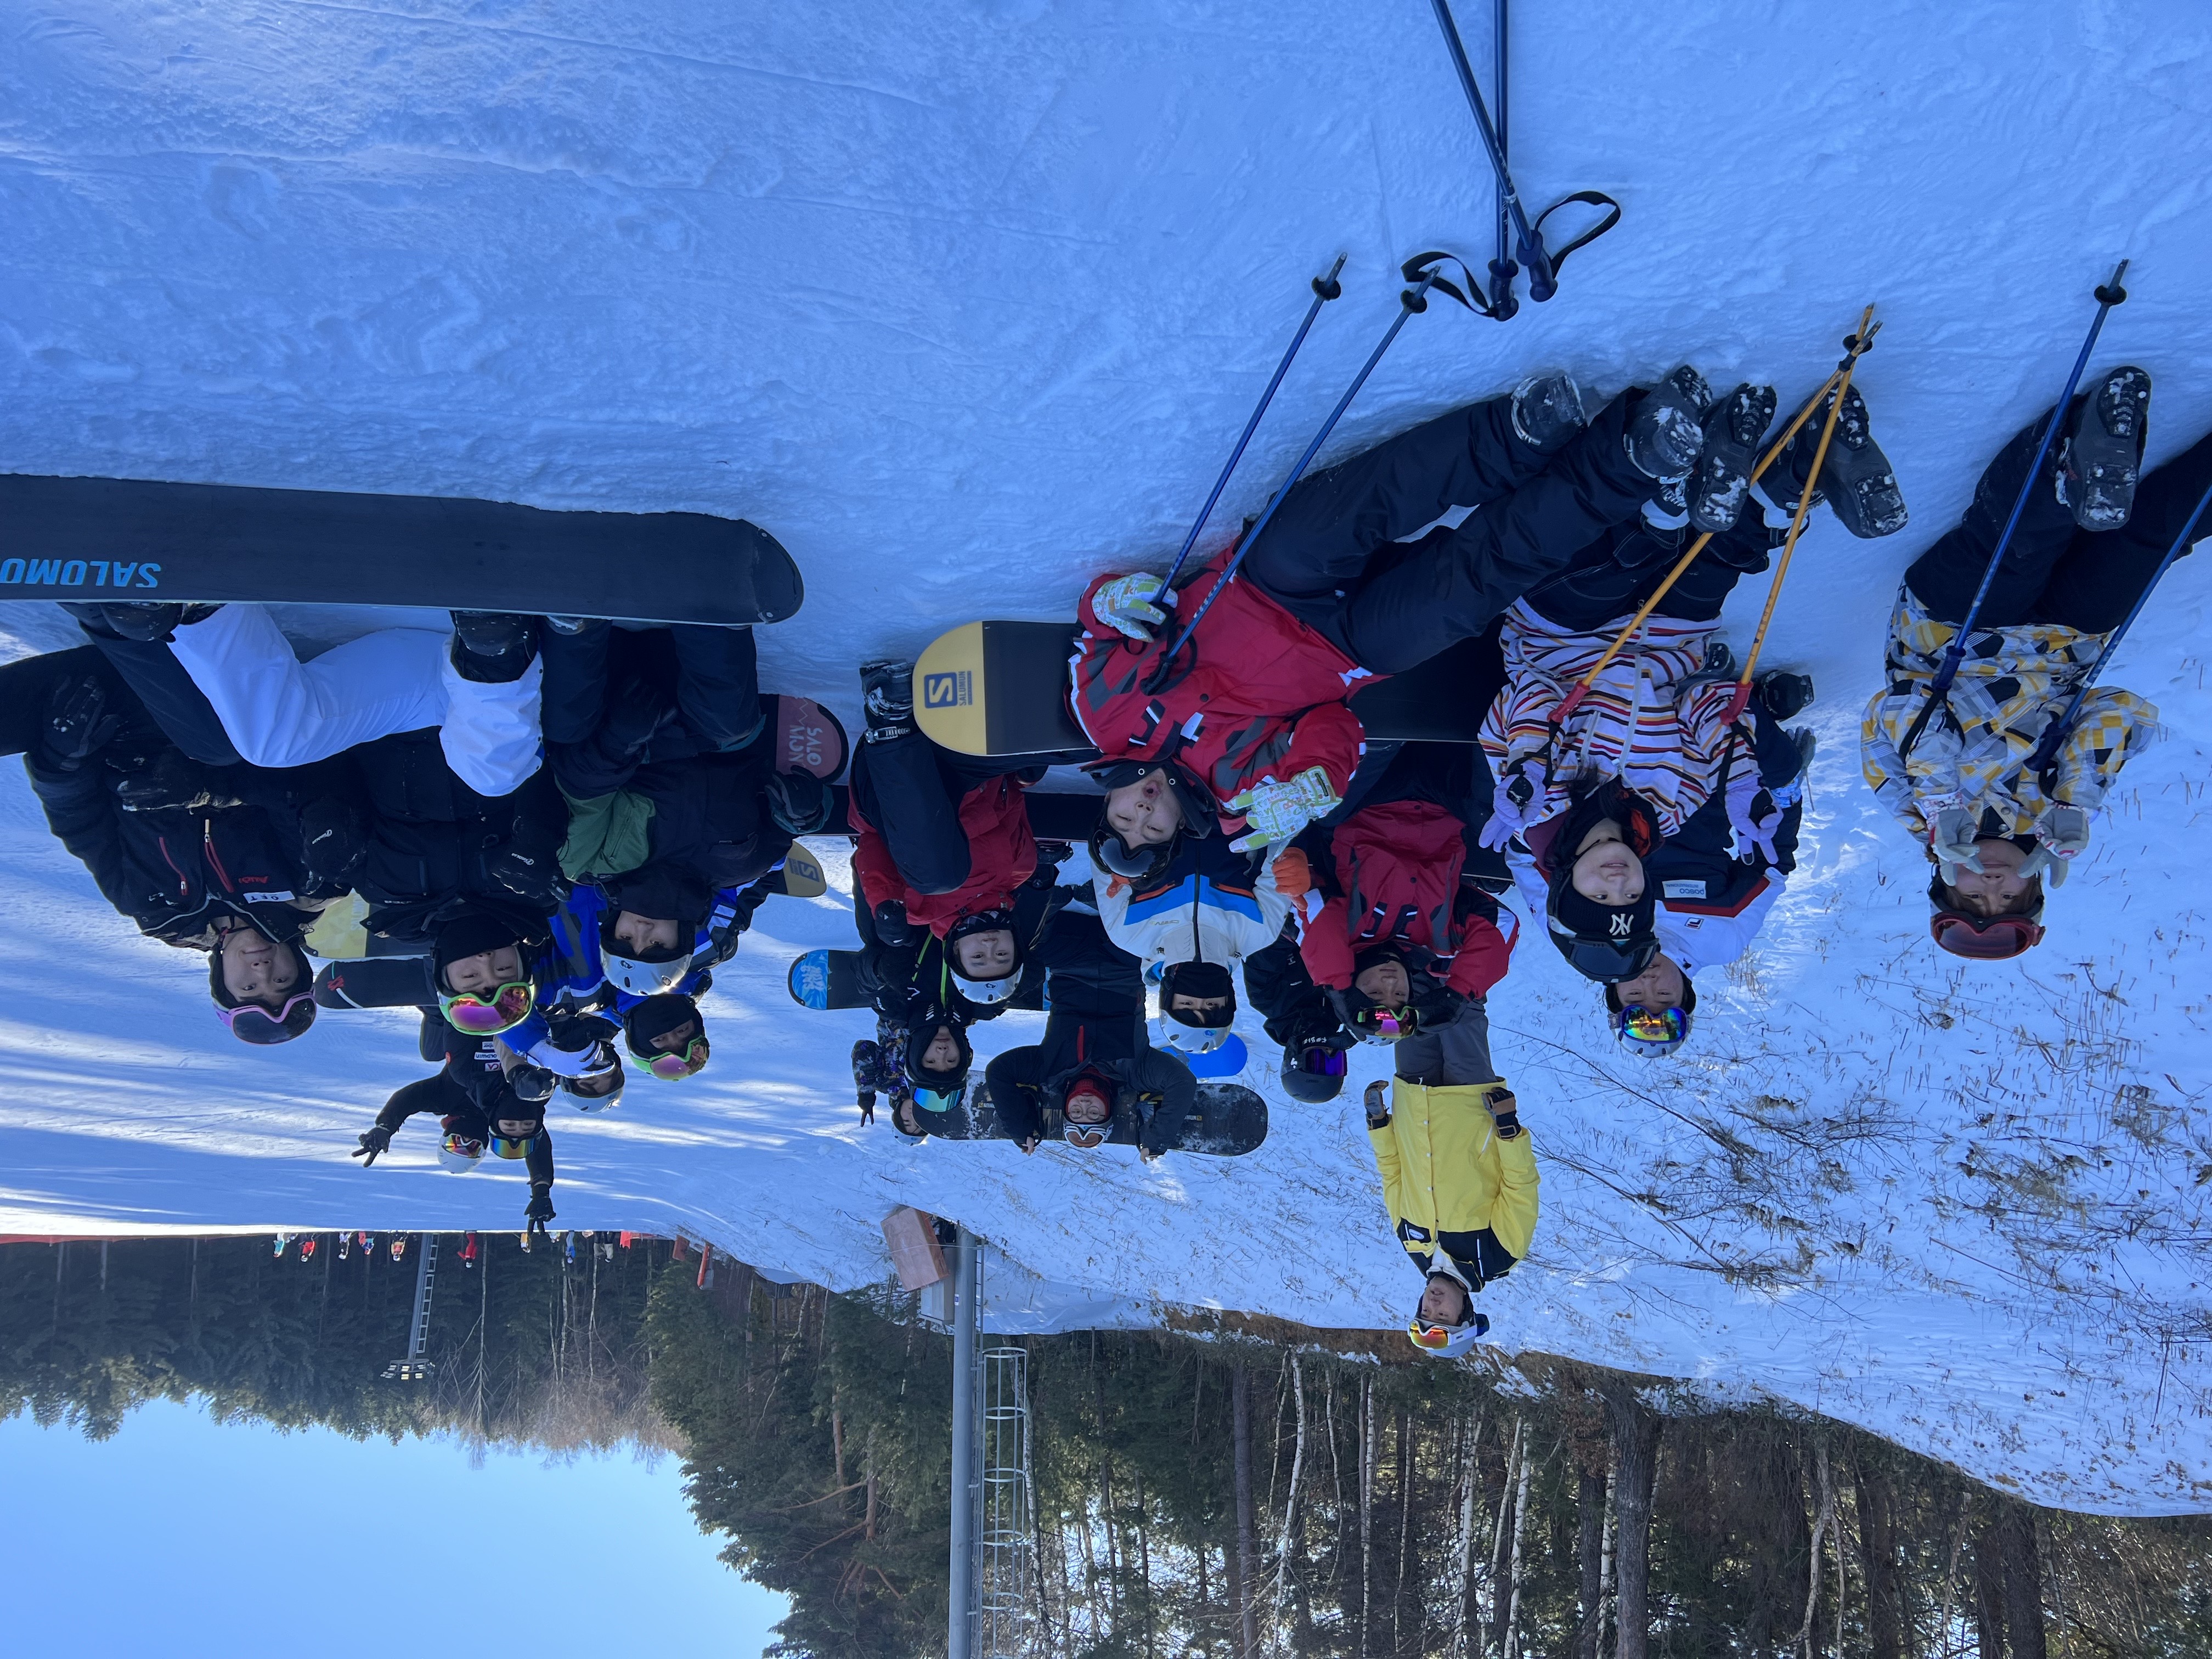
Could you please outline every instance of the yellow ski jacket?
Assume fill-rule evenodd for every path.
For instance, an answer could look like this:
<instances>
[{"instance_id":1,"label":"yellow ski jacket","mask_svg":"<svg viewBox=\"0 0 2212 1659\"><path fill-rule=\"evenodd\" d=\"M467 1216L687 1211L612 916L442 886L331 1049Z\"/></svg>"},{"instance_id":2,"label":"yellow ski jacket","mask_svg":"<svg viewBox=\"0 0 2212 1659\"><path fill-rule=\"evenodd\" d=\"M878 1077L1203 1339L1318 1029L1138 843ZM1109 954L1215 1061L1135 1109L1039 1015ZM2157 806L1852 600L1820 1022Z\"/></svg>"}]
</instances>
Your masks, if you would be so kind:
<instances>
[{"instance_id":1,"label":"yellow ski jacket","mask_svg":"<svg viewBox=\"0 0 2212 1659\"><path fill-rule=\"evenodd\" d=\"M1369 1132L1383 1184L1386 1207L1404 1248L1426 1272L1435 1251L1442 1247L1474 1287L1502 1275L1529 1249L1539 1212L1539 1176L1528 1131L1509 1139L1498 1139L1487 1100L1510 1092L1504 1083L1429 1087L1401 1079L1393 1080L1392 1121Z\"/></svg>"}]
</instances>

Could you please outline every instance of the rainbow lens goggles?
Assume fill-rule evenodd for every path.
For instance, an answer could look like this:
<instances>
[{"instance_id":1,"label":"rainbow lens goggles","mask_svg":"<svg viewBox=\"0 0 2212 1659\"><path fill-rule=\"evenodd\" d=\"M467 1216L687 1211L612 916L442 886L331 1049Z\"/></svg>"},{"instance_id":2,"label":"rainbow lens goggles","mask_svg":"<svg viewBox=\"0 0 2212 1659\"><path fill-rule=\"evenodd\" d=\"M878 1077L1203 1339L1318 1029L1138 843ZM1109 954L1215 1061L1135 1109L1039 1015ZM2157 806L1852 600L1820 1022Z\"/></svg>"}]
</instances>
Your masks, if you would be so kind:
<instances>
[{"instance_id":1,"label":"rainbow lens goggles","mask_svg":"<svg viewBox=\"0 0 2212 1659\"><path fill-rule=\"evenodd\" d=\"M680 1080L695 1074L707 1064L709 1051L707 1039L701 1036L690 1039L681 1050L656 1054L650 1061L633 1054L630 1058L634 1065L663 1080Z\"/></svg>"},{"instance_id":2,"label":"rainbow lens goggles","mask_svg":"<svg viewBox=\"0 0 2212 1659\"><path fill-rule=\"evenodd\" d=\"M489 992L441 994L439 1000L441 1012L449 1024L457 1030L474 1036L496 1036L517 1026L530 1016L534 1007L534 989L528 981L505 982Z\"/></svg>"},{"instance_id":3,"label":"rainbow lens goggles","mask_svg":"<svg viewBox=\"0 0 2212 1659\"><path fill-rule=\"evenodd\" d=\"M1689 1022L1686 1012L1679 1007L1654 1008L1632 1004L1620 1009L1615 1017L1615 1032L1625 1042L1656 1048L1673 1048L1686 1037Z\"/></svg>"}]
</instances>

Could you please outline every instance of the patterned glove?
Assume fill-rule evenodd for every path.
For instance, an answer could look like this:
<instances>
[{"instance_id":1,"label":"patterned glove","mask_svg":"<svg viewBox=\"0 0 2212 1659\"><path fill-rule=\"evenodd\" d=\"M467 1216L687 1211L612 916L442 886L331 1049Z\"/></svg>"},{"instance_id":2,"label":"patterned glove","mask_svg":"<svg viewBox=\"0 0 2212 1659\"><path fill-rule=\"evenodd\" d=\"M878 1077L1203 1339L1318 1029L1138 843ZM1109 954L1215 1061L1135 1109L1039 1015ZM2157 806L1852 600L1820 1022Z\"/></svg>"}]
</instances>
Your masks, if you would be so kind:
<instances>
[{"instance_id":1,"label":"patterned glove","mask_svg":"<svg viewBox=\"0 0 2212 1659\"><path fill-rule=\"evenodd\" d=\"M1147 573L1139 573L1114 579L1103 585L1091 598L1091 611L1097 622L1134 641L1149 641L1153 638L1151 626L1165 622L1167 613L1151 602L1163 591L1162 578Z\"/></svg>"},{"instance_id":2,"label":"patterned glove","mask_svg":"<svg viewBox=\"0 0 2212 1659\"><path fill-rule=\"evenodd\" d=\"M1527 826L1528 808L1542 795L1548 780L1548 768L1544 761L1530 758L1500 780L1494 793L1492 813L1479 838L1483 848L1500 851Z\"/></svg>"},{"instance_id":3,"label":"patterned glove","mask_svg":"<svg viewBox=\"0 0 2212 1659\"><path fill-rule=\"evenodd\" d=\"M1784 809L1775 803L1771 793L1759 786L1755 770L1747 766L1730 776L1727 790L1727 810L1740 856L1755 848L1771 866L1779 861L1773 837L1782 820Z\"/></svg>"},{"instance_id":4,"label":"patterned glove","mask_svg":"<svg viewBox=\"0 0 2212 1659\"><path fill-rule=\"evenodd\" d=\"M1959 869L1963 868L1980 872L1982 868L1975 845L1978 816L1963 807L1948 806L1938 810L1929 829L1929 844L1938 860L1942 879L1948 885L1954 884Z\"/></svg>"},{"instance_id":5,"label":"patterned glove","mask_svg":"<svg viewBox=\"0 0 2212 1659\"><path fill-rule=\"evenodd\" d=\"M1224 808L1244 817L1249 833L1230 843L1232 850L1245 851L1291 839L1311 822L1341 804L1324 769L1316 765L1303 771L1285 783L1265 779L1225 801Z\"/></svg>"}]
</instances>

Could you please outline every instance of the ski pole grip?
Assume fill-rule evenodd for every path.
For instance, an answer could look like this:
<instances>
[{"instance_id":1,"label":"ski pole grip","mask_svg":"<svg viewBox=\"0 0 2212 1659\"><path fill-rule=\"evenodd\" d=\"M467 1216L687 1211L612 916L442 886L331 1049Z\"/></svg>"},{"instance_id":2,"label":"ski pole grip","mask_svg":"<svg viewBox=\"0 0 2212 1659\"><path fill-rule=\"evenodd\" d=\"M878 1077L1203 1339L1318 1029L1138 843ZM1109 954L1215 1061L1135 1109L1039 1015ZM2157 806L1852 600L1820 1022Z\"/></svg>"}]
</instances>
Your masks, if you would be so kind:
<instances>
[{"instance_id":1,"label":"ski pole grip","mask_svg":"<svg viewBox=\"0 0 2212 1659\"><path fill-rule=\"evenodd\" d=\"M1535 302L1547 301L1556 295L1558 285L1552 260L1542 245L1540 235L1532 231L1528 239L1521 244L1517 252L1520 261L1528 270L1529 298Z\"/></svg>"}]
</instances>

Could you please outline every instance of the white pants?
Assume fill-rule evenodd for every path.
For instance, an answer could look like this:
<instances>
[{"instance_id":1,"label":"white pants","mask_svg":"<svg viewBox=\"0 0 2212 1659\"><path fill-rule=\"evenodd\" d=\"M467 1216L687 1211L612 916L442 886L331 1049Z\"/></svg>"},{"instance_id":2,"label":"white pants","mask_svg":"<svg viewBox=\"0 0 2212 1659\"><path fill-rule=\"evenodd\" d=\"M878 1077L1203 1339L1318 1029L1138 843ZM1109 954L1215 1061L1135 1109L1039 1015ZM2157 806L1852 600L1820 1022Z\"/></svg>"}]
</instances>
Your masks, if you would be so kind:
<instances>
[{"instance_id":1,"label":"white pants","mask_svg":"<svg viewBox=\"0 0 2212 1659\"><path fill-rule=\"evenodd\" d=\"M303 665L264 606L231 603L204 620L175 630L173 652L210 702L243 760L266 768L304 765L383 736L437 726L447 763L477 793L495 797L511 793L539 765L541 662L535 660L511 684L483 684L464 679L450 664L448 634L420 629L390 629L354 639Z\"/></svg>"}]
</instances>

